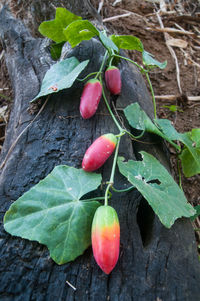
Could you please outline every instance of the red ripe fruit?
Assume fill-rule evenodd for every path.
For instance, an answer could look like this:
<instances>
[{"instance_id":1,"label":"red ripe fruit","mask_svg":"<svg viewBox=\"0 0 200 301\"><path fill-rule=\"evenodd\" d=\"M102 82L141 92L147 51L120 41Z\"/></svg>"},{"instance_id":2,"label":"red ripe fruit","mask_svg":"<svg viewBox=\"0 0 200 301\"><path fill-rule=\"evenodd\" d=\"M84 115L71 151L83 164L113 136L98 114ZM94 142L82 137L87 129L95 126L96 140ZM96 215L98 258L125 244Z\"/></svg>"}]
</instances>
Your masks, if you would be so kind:
<instances>
[{"instance_id":1,"label":"red ripe fruit","mask_svg":"<svg viewBox=\"0 0 200 301\"><path fill-rule=\"evenodd\" d=\"M108 89L112 94L116 95L120 94L121 90L121 77L120 72L118 68L114 66L112 66L108 68L105 73L105 77L106 85Z\"/></svg>"},{"instance_id":2,"label":"red ripe fruit","mask_svg":"<svg viewBox=\"0 0 200 301\"><path fill-rule=\"evenodd\" d=\"M113 207L107 206L101 206L96 210L93 221L92 226L92 244L93 254L96 261L100 268L108 275L113 269L118 261L120 244L120 229L118 217L116 212Z\"/></svg>"},{"instance_id":3,"label":"red ripe fruit","mask_svg":"<svg viewBox=\"0 0 200 301\"><path fill-rule=\"evenodd\" d=\"M117 141L117 139L115 135L111 133L110 134L106 134L101 136L94 141L92 145L88 148L84 156L82 163L82 168L86 171L90 172L96 170L101 167L114 151Z\"/></svg>"},{"instance_id":4,"label":"red ripe fruit","mask_svg":"<svg viewBox=\"0 0 200 301\"><path fill-rule=\"evenodd\" d=\"M80 109L81 116L85 119L88 119L94 115L98 107L102 94L102 86L99 80L95 79L90 79L85 85L81 96Z\"/></svg>"}]
</instances>

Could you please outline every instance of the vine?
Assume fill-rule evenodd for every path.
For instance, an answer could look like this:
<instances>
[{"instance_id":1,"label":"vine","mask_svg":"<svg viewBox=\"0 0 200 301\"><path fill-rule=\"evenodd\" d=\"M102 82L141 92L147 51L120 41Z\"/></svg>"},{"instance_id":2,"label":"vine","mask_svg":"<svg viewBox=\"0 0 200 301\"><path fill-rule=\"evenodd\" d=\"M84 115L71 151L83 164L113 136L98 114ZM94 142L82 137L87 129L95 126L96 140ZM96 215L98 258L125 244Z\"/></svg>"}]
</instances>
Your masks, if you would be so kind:
<instances>
[{"instance_id":1,"label":"vine","mask_svg":"<svg viewBox=\"0 0 200 301\"><path fill-rule=\"evenodd\" d=\"M85 153L82 164L82 169L78 169L64 165L56 166L53 171L11 205L4 218L4 226L6 231L13 235L37 241L47 246L54 261L60 265L73 260L82 253L91 243L91 237L94 256L98 264L105 273L110 273L116 264L119 256L119 222L116 211L109 205L109 201L112 196L112 191L119 193L126 192L136 189L144 196L165 227L170 228L176 219L182 217L193 217L197 211L188 203L183 192L163 166L151 155L145 152L141 152L143 161L136 161L130 160L126 162L118 155L121 137L127 135L134 139L141 139L145 131L158 135L170 143L175 149L179 158L179 174L181 169L186 177L200 173L200 129L194 129L186 133L178 133L168 119L157 119L155 95L149 76L149 71L156 67L163 69L166 65L166 62L161 63L154 59L152 55L145 51L142 43L137 37L131 36L115 35L107 36L106 31L100 31L91 23L63 8L57 8L55 20L43 22L39 28L40 33L54 41L51 48L51 54L57 60L65 42L69 42L73 48L83 41L96 37L106 50L98 72L92 72L83 79L78 78L79 74L86 68L89 59L80 63L74 56L57 62L48 70L43 80L40 91L32 101L36 101L40 97L56 93L63 89L70 88L76 80L84 81L91 77L86 83L81 98L80 111L83 118L87 119L94 115L102 95L109 113L119 132L117 135L108 133L96 139ZM104 74L107 89L113 94L121 94L121 79L120 70L113 63L117 60L125 60L137 66L146 77L151 92L154 110L154 120L152 121L140 107L138 103L133 103L124 109L124 114L130 126L141 131L140 135L136 137L126 129L121 126L111 109L104 88ZM109 180L106 184L105 195L90 199L81 199L89 192L97 189L100 185L102 180L101 175L93 172L103 165L114 151L114 157ZM126 177L131 186L121 190L115 187L115 173L117 164L121 174ZM143 66L120 54L120 49L138 51L142 54ZM104 206L98 201L104 200ZM176 141L182 142L177 145Z\"/></svg>"}]
</instances>

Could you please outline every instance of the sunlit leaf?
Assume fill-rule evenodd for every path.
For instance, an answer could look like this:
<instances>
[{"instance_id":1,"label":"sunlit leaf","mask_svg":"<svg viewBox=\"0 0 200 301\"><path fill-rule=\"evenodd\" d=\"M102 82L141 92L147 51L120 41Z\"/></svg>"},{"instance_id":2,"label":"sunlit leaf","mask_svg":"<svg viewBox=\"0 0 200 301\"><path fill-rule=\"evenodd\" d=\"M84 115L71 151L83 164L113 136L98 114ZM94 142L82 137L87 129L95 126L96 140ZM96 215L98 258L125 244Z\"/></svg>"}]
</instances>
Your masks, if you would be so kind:
<instances>
[{"instance_id":1,"label":"sunlit leaf","mask_svg":"<svg viewBox=\"0 0 200 301\"><path fill-rule=\"evenodd\" d=\"M136 50L142 52L143 50L143 45L140 39L134 36L128 35L114 35L110 36L111 40L116 44L119 49Z\"/></svg>"},{"instance_id":2,"label":"sunlit leaf","mask_svg":"<svg viewBox=\"0 0 200 301\"><path fill-rule=\"evenodd\" d=\"M71 44L72 48L76 46L81 42L85 40L90 40L92 37L100 35L99 34L99 32L92 23L87 20L77 20L79 21L75 21L68 26L67 27L67 28L63 30L63 34L65 35L65 39Z\"/></svg>"},{"instance_id":3,"label":"sunlit leaf","mask_svg":"<svg viewBox=\"0 0 200 301\"><path fill-rule=\"evenodd\" d=\"M66 38L63 32L63 28L64 29L71 23L76 20L80 20L83 19L79 16L77 16L72 13L66 9L61 7L58 7L56 10L56 15L54 20L49 21L45 21L40 24L39 28L39 32L43 35L49 38L58 43L63 42L61 41L66 41Z\"/></svg>"}]
</instances>

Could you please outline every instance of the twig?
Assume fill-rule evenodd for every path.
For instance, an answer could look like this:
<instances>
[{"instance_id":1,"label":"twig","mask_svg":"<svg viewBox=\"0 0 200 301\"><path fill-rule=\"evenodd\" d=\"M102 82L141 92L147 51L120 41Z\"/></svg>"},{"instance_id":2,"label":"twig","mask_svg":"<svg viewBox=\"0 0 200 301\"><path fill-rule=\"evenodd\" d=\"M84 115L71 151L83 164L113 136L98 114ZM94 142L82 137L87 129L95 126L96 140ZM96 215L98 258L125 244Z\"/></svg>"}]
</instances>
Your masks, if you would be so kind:
<instances>
[{"instance_id":1,"label":"twig","mask_svg":"<svg viewBox=\"0 0 200 301\"><path fill-rule=\"evenodd\" d=\"M176 54L172 47L171 46L167 44L167 41L170 37L168 33L164 32L164 36L165 38L166 44L170 52L170 53L174 59L175 60L176 70L177 78L177 82L180 94L182 94L182 91L180 81L180 71L178 63L178 58L177 60ZM156 14L161 28L163 29L164 27L163 23L159 14L158 13Z\"/></svg>"},{"instance_id":2,"label":"twig","mask_svg":"<svg viewBox=\"0 0 200 301\"><path fill-rule=\"evenodd\" d=\"M45 107L47 102L49 98L49 96L48 96L44 103L37 114L34 118L24 129L19 135L13 143L8 151L8 152L4 160L0 166L0 171L3 168L7 161L11 153L19 140L26 131L32 124L37 118L41 113Z\"/></svg>"},{"instance_id":3,"label":"twig","mask_svg":"<svg viewBox=\"0 0 200 301\"><path fill-rule=\"evenodd\" d=\"M68 281L66 281L67 284L75 291L76 291L76 288Z\"/></svg>"},{"instance_id":4,"label":"twig","mask_svg":"<svg viewBox=\"0 0 200 301\"><path fill-rule=\"evenodd\" d=\"M172 101L176 100L176 99L181 97L181 95L179 94L175 95L156 95L155 98L159 100L168 100ZM188 101L200 101L200 96L184 96L186 97Z\"/></svg>"},{"instance_id":5,"label":"twig","mask_svg":"<svg viewBox=\"0 0 200 301\"><path fill-rule=\"evenodd\" d=\"M148 30L167 33L175 33L185 35L197 36L192 32L179 30L174 28L167 28L169 27L162 28L154 27L156 28L152 27L147 27L146 30Z\"/></svg>"},{"instance_id":6,"label":"twig","mask_svg":"<svg viewBox=\"0 0 200 301\"><path fill-rule=\"evenodd\" d=\"M103 19L103 23L108 22L119 19L120 18L122 18L130 16L132 13L130 12L125 14L124 14L111 17Z\"/></svg>"},{"instance_id":7,"label":"twig","mask_svg":"<svg viewBox=\"0 0 200 301\"><path fill-rule=\"evenodd\" d=\"M0 55L0 61L4 55L5 51L3 50Z\"/></svg>"},{"instance_id":8,"label":"twig","mask_svg":"<svg viewBox=\"0 0 200 301\"><path fill-rule=\"evenodd\" d=\"M104 0L101 0L99 3L98 10L99 15L101 11L104 4Z\"/></svg>"}]
</instances>

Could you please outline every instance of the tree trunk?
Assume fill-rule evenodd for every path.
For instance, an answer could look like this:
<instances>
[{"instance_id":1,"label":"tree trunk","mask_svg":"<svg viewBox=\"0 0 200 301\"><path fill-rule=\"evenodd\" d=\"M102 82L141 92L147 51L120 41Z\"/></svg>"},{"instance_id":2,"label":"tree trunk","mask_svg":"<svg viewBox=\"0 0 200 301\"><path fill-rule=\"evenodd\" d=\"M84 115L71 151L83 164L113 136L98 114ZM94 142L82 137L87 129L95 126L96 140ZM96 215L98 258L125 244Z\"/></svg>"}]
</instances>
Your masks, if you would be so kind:
<instances>
[{"instance_id":1,"label":"tree trunk","mask_svg":"<svg viewBox=\"0 0 200 301\"><path fill-rule=\"evenodd\" d=\"M127 301L131 300L138 301L171 301L176 300L187 301L196 301L199 297L198 284L200 283L199 268L194 234L189 220L179 219L171 229L166 229L154 214L148 204L136 190L132 192L114 195L111 202L118 213L121 227L121 240L120 257L116 267L111 274L107 276L99 269L94 260L90 248L73 262L59 266L50 259L47 248L35 242L13 237L4 231L2 223L0 229L0 256L1 260L0 269L0 301L16 300L59 301L64 300L91 301ZM87 121L80 118L79 109L79 101L83 85L78 83L71 88L51 96L42 112L22 136L9 156L0 174L0 202L2 218L11 203L47 175L56 165L65 164L79 168L85 151L94 139L102 134L110 132L117 133L116 129L102 101L96 115ZM4 8L0 15L0 34L6 53L6 61L14 91L15 97L2 154L2 163L13 142L34 117L36 113L32 115L28 112L29 102L39 91L41 82L47 69L54 63L48 51L48 40L32 37L21 21L14 19ZM121 63L120 67L122 76L122 96L112 98L117 108L123 108L136 100L143 108L152 117L152 104L147 90L141 75L136 68L131 67L126 63ZM103 49L95 39L89 42L83 43L68 54L74 55L81 61L90 58L90 63L82 77L92 71L98 70L103 56ZM154 155L169 169L168 160L161 141L153 136L146 135L146 140L157 144L145 144L145 150ZM120 155L126 158L139 158L138 150L144 149L144 144L132 144L129 138L123 136L120 148ZM108 180L112 159L102 169L103 179ZM116 186L123 188L124 178L117 172L116 177ZM69 286L66 281L76 287L76 291Z\"/></svg>"}]
</instances>

